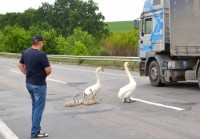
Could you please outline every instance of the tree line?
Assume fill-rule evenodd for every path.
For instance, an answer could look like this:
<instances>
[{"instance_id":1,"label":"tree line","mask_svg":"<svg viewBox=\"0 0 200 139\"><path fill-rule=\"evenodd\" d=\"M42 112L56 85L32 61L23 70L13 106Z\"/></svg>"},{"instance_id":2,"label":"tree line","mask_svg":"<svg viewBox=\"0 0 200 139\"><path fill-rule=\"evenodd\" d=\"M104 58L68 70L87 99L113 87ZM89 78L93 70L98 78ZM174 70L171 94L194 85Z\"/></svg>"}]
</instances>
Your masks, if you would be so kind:
<instances>
[{"instance_id":1,"label":"tree line","mask_svg":"<svg viewBox=\"0 0 200 139\"><path fill-rule=\"evenodd\" d=\"M44 38L46 40L45 44L44 51L49 54L58 54L81 55L110 55L114 54L112 49L108 48L106 41L110 43L110 42L114 42L109 40L115 36L119 38L119 32L118 36L110 32L107 25L104 21L104 17L99 11L98 5L92 0L85 1L79 0L56 0L54 4L44 3L37 9L29 9L21 13L9 13L0 15L0 51L12 52L16 53L21 52L30 47L31 36L35 34L41 34ZM135 36L133 36L132 43L136 46ZM120 34L123 36L125 34ZM126 43L123 47L125 47Z\"/></svg>"},{"instance_id":2,"label":"tree line","mask_svg":"<svg viewBox=\"0 0 200 139\"><path fill-rule=\"evenodd\" d=\"M104 20L104 16L100 13L98 11L99 9L96 3L91 0L85 2L80 0L56 0L54 4L52 5L48 3L43 3L41 7L38 9L29 9L22 13L8 13L4 15L0 15L0 29L2 29L6 26L8 25L12 26L17 25L24 28L26 30L30 29L30 27L35 26L43 30L47 30L53 28L57 31L58 34L62 34L64 36L68 36L72 34L77 27L81 27L83 31L86 31L97 38L101 38L105 35L108 35L109 31L106 27L108 25L103 22Z\"/></svg>"}]
</instances>

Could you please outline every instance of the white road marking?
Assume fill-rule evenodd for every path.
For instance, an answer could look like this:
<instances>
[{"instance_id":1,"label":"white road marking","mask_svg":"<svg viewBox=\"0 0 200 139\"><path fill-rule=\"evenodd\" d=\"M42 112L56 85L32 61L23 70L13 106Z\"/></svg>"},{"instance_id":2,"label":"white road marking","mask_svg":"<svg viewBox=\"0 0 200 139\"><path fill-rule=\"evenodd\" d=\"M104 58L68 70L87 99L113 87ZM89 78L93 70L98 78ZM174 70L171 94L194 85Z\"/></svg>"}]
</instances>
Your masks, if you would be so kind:
<instances>
[{"instance_id":1,"label":"white road marking","mask_svg":"<svg viewBox=\"0 0 200 139\"><path fill-rule=\"evenodd\" d=\"M185 109L172 106L164 105L165 104L156 103L140 99L134 98L130 98L133 100L137 101L151 105L155 105L155 106L167 108L176 110L180 111L184 111ZM90 72L94 73L94 71L88 70L75 69L71 68L65 68L54 66L52 67L57 68L64 69L73 70L86 72ZM47 78L47 80L59 83L66 84L66 82L61 81L53 79ZM125 76L127 75L118 74L108 73L104 73L102 74L106 74L118 76ZM20 73L19 71L11 70L9 71L16 73ZM141 78L143 77L139 77L137 78ZM144 79L146 79L145 77Z\"/></svg>"},{"instance_id":2,"label":"white road marking","mask_svg":"<svg viewBox=\"0 0 200 139\"><path fill-rule=\"evenodd\" d=\"M20 74L21 72L13 70L9 70L12 72Z\"/></svg>"},{"instance_id":3,"label":"white road marking","mask_svg":"<svg viewBox=\"0 0 200 139\"><path fill-rule=\"evenodd\" d=\"M66 84L66 82L60 81L55 79L47 78L47 80L54 82L65 84ZM9 70L12 72L19 74L21 74L21 72L13 70Z\"/></svg>"},{"instance_id":4,"label":"white road marking","mask_svg":"<svg viewBox=\"0 0 200 139\"><path fill-rule=\"evenodd\" d=\"M19 139L11 130L0 118L0 132L4 137L6 139Z\"/></svg>"},{"instance_id":5,"label":"white road marking","mask_svg":"<svg viewBox=\"0 0 200 139\"><path fill-rule=\"evenodd\" d=\"M73 70L85 72L89 72L93 73L95 72L90 70L86 70L71 68L65 68L57 66L53 66L51 67L57 68L71 70ZM101 74L111 75L125 77L127 77L127 75L120 74L110 73L106 72L108 73L105 72ZM146 77L133 76L134 78L141 79L150 79ZM6 61L12 63L14 62L11 61Z\"/></svg>"},{"instance_id":6,"label":"white road marking","mask_svg":"<svg viewBox=\"0 0 200 139\"><path fill-rule=\"evenodd\" d=\"M65 68L57 66L53 66L51 67L62 69L70 70L74 70L78 71L87 72L94 73L94 71L88 70L77 69L71 68ZM101 73L107 75L111 75L118 76L127 77L127 75L119 74L112 73L106 72ZM148 78L142 77L134 76L133 75L134 78L143 79L150 79Z\"/></svg>"},{"instance_id":7,"label":"white road marking","mask_svg":"<svg viewBox=\"0 0 200 139\"><path fill-rule=\"evenodd\" d=\"M166 105L158 103L156 103L144 100L136 98L131 98L131 100L132 100L144 103L151 105L156 105L154 106L162 107L170 109L173 109L179 111L184 111L185 109L177 107Z\"/></svg>"},{"instance_id":8,"label":"white road marking","mask_svg":"<svg viewBox=\"0 0 200 139\"><path fill-rule=\"evenodd\" d=\"M66 82L61 81L53 79L47 78L47 80L59 83L66 84Z\"/></svg>"}]
</instances>

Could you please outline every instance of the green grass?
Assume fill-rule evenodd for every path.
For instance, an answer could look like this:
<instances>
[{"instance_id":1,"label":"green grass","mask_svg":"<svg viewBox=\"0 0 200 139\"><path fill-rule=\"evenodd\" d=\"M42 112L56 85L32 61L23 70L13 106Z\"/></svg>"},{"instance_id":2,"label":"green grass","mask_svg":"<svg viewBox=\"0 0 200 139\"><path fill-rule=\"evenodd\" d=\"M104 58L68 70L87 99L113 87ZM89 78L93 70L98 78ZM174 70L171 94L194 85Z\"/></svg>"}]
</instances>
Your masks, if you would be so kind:
<instances>
[{"instance_id":1,"label":"green grass","mask_svg":"<svg viewBox=\"0 0 200 139\"><path fill-rule=\"evenodd\" d=\"M49 58L50 61L60 63L74 63L79 65L83 65L98 66L107 67L114 68L123 69L124 62L120 61L103 61L87 60L71 59L65 59L53 58ZM139 65L139 63L137 62L131 62L130 65L131 63L131 68L134 69L138 69Z\"/></svg>"},{"instance_id":2,"label":"green grass","mask_svg":"<svg viewBox=\"0 0 200 139\"><path fill-rule=\"evenodd\" d=\"M22 56L15 55L3 54L0 53L1 58L2 57L11 58L16 58L18 59Z\"/></svg>"},{"instance_id":3,"label":"green grass","mask_svg":"<svg viewBox=\"0 0 200 139\"><path fill-rule=\"evenodd\" d=\"M71 59L65 59L53 58L49 58L49 61L57 63L71 63L79 65L84 65L95 66L99 66L112 68L123 69L123 66L124 62L118 61L103 61L87 60ZM12 55L0 54L0 56L10 58L15 58L19 59L21 57L19 56ZM139 65L139 63L137 62L131 62L131 68L134 69L138 69Z\"/></svg>"},{"instance_id":4,"label":"green grass","mask_svg":"<svg viewBox=\"0 0 200 139\"><path fill-rule=\"evenodd\" d=\"M116 22L105 22L107 23L109 28L111 32L128 32L133 30L134 28L134 26L133 21L120 21Z\"/></svg>"}]
</instances>

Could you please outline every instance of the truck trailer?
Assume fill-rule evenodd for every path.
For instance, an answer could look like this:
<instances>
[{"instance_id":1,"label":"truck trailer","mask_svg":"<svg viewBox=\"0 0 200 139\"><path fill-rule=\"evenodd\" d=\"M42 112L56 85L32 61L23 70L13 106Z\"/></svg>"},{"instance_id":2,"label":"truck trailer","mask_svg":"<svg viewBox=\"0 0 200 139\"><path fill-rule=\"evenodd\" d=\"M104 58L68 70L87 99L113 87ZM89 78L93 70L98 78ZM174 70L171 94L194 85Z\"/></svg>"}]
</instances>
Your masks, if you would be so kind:
<instances>
[{"instance_id":1,"label":"truck trailer","mask_svg":"<svg viewBox=\"0 0 200 139\"><path fill-rule=\"evenodd\" d=\"M153 86L162 86L168 83L190 80L198 80L199 85L200 87L200 0L145 0L143 11L139 20L134 20L135 29L140 28L139 53L141 59L140 66L140 76L149 76L150 81Z\"/></svg>"}]
</instances>

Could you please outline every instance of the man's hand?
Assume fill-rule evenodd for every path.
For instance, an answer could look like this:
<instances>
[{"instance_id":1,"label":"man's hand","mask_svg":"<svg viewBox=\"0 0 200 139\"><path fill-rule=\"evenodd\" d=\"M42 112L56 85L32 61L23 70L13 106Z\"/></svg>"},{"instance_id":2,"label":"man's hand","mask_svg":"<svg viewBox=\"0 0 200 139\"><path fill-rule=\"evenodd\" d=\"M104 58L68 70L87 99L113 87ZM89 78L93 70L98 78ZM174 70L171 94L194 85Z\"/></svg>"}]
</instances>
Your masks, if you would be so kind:
<instances>
[{"instance_id":1,"label":"man's hand","mask_svg":"<svg viewBox=\"0 0 200 139\"><path fill-rule=\"evenodd\" d=\"M24 64L19 63L18 68L19 66L20 71L25 75L26 75L26 71L25 66Z\"/></svg>"},{"instance_id":2,"label":"man's hand","mask_svg":"<svg viewBox=\"0 0 200 139\"><path fill-rule=\"evenodd\" d=\"M46 69L45 67L45 72L47 76L50 75L52 70L51 67L47 67Z\"/></svg>"}]
</instances>

